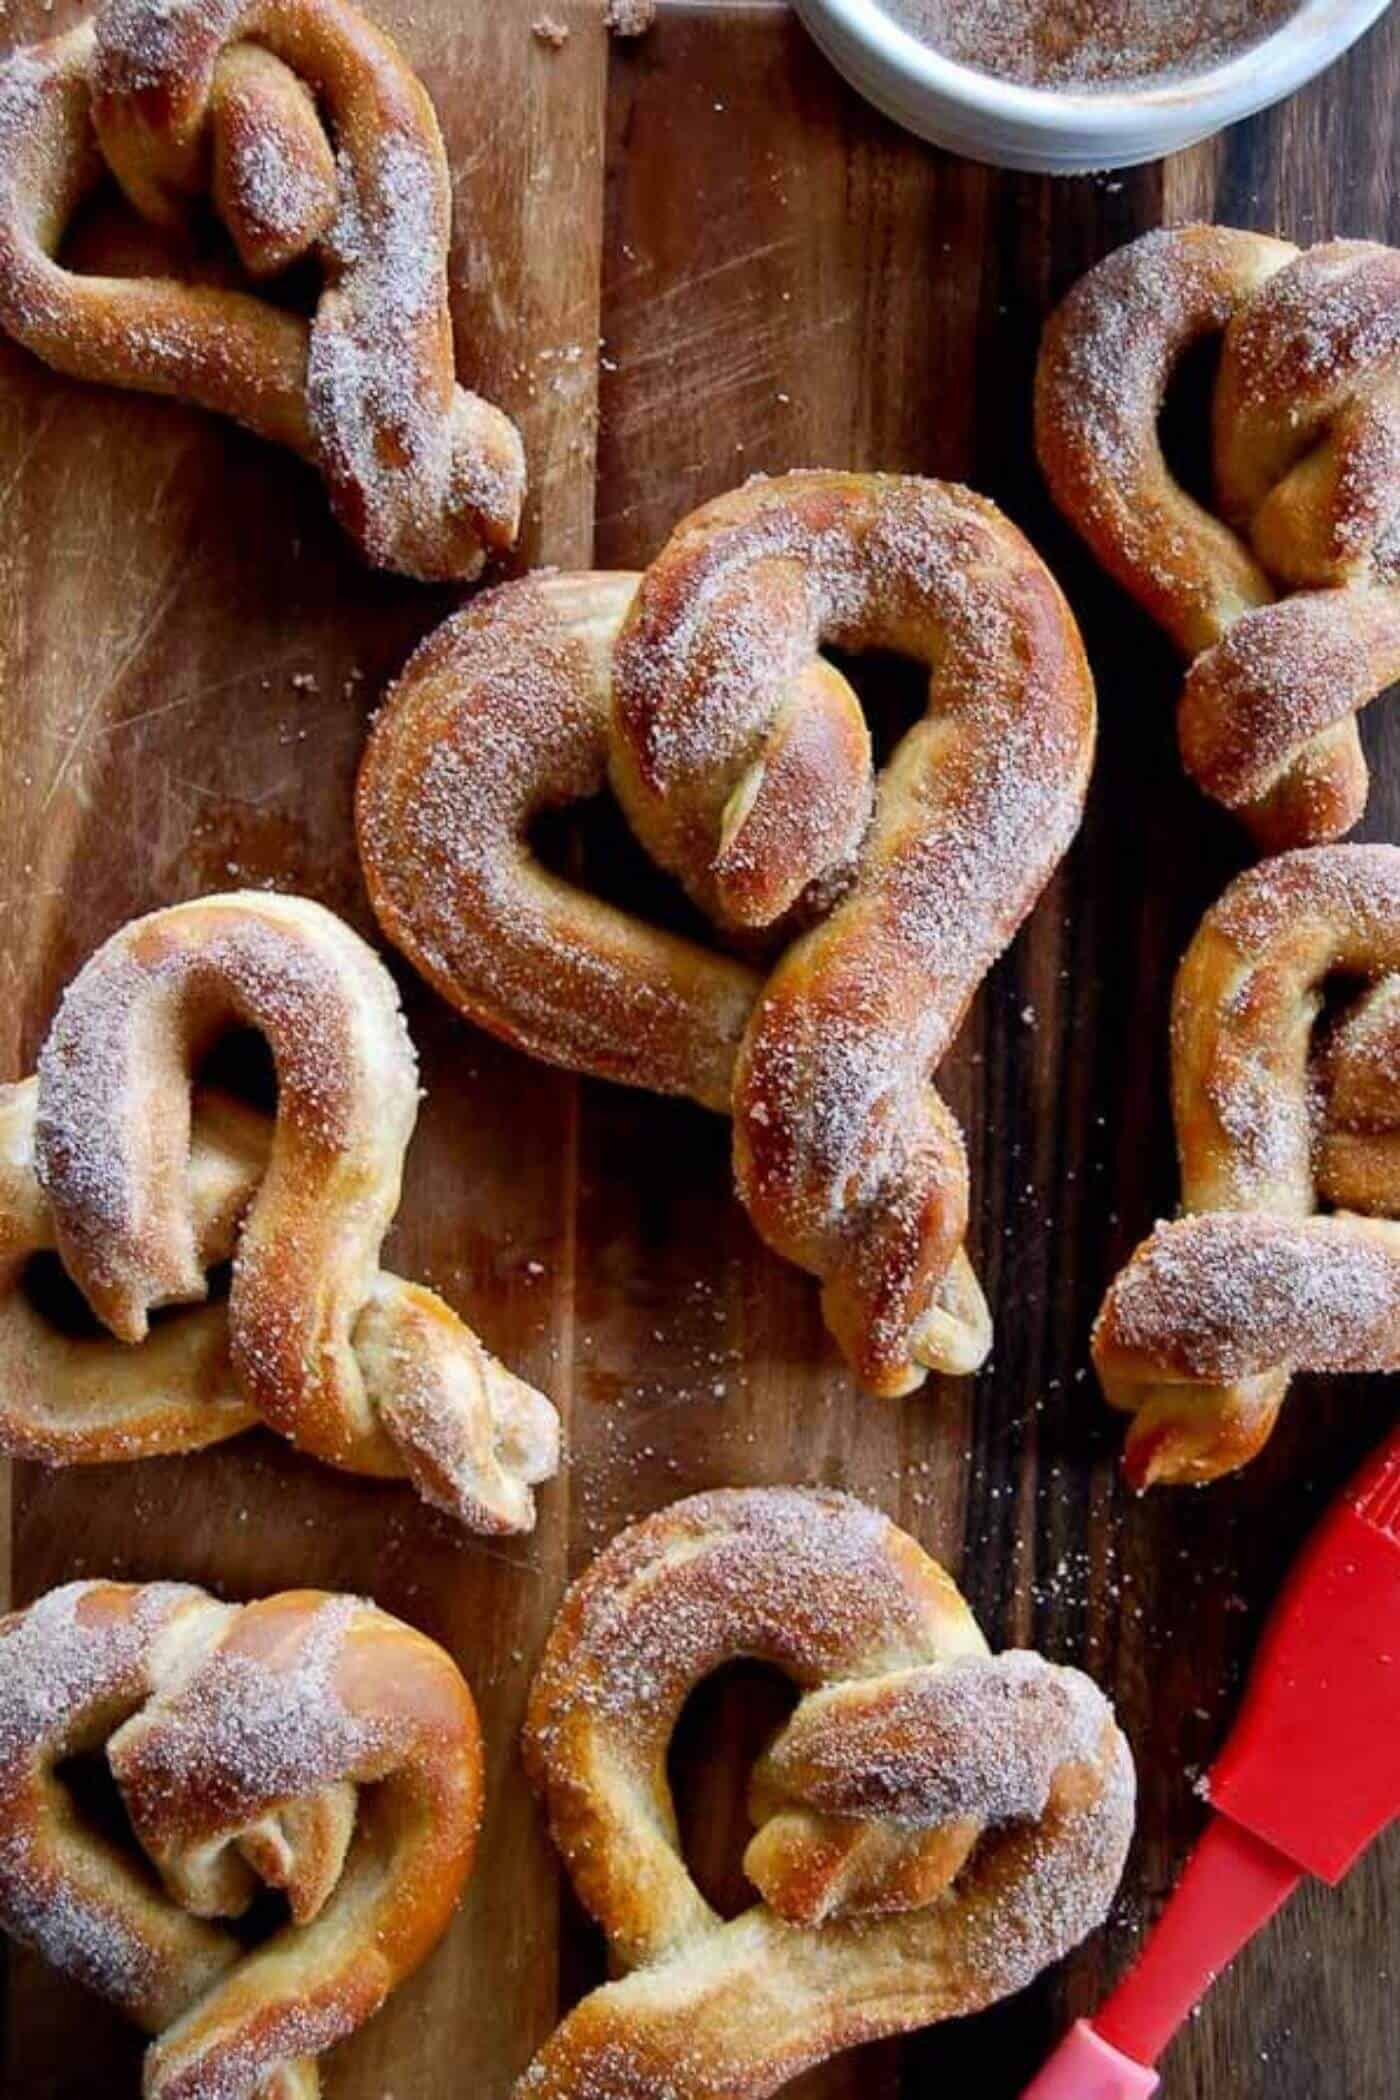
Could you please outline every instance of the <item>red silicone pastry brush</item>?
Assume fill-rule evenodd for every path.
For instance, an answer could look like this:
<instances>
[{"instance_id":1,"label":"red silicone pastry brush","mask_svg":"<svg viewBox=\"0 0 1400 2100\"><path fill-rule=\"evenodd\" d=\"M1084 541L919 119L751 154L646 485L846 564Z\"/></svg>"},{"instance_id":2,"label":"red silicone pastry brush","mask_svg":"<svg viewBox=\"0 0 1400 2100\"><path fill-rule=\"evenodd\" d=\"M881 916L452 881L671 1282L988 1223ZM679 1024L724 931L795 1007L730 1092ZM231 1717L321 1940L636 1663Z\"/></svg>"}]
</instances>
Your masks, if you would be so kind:
<instances>
[{"instance_id":1,"label":"red silicone pastry brush","mask_svg":"<svg viewBox=\"0 0 1400 2100\"><path fill-rule=\"evenodd\" d=\"M1138 1961L1092 2021L1078 2023L1022 2100L1143 2100L1158 2084L1150 2067L1217 1975L1308 1873L1335 1883L1400 1809L1400 1432L1399 1427L1316 1529L1291 1573L1264 1633L1236 1725L1205 1786L1214 1814Z\"/></svg>"}]
</instances>

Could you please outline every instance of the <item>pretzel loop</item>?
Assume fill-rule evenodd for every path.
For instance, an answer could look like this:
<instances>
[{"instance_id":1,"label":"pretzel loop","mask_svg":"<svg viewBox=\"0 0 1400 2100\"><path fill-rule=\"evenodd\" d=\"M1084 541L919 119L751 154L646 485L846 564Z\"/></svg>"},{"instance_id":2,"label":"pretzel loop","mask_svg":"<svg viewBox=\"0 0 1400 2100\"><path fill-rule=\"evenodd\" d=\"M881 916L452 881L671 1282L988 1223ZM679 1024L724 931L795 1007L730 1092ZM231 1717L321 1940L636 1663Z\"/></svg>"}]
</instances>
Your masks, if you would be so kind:
<instances>
[{"instance_id":1,"label":"pretzel loop","mask_svg":"<svg viewBox=\"0 0 1400 2100\"><path fill-rule=\"evenodd\" d=\"M701 1494L632 1528L612 1544L567 1596L532 1691L525 1740L527 1762L579 1895L602 1925L623 1976L591 1994L569 2015L521 2080L521 2095L598 2093L647 2100L721 2092L752 2100L839 2048L980 2007L1021 1986L1101 1917L1120 1873L1132 1819L1132 1765L1106 1703L1088 1680L1027 1653L992 1657L948 1576L880 1515L840 1495L796 1489ZM666 1744L685 1698L699 1679L739 1654L782 1668L802 1690L795 1715L756 1770L751 1801L758 1827L744 1864L764 1900L726 1924L709 1909L683 1863L665 1771Z\"/></svg>"},{"instance_id":2,"label":"pretzel loop","mask_svg":"<svg viewBox=\"0 0 1400 2100\"><path fill-rule=\"evenodd\" d=\"M1037 375L1037 448L1054 497L1100 559L1191 657L1178 720L1183 760L1205 791L1237 812L1266 850L1332 840L1355 824L1365 806L1368 779L1354 716L1400 674L1400 252L1364 242L1335 241L1304 252L1255 234L1197 225L1150 234L1107 258L1076 285L1048 325ZM1195 341L1218 333L1222 347L1211 409L1215 516L1178 485L1163 456L1156 426L1173 368Z\"/></svg>"},{"instance_id":3,"label":"pretzel loop","mask_svg":"<svg viewBox=\"0 0 1400 2100\"><path fill-rule=\"evenodd\" d=\"M448 998L489 1029L553 1061L690 1097L733 1115L735 1179L754 1223L770 1245L823 1280L826 1320L860 1378L873 1392L905 1393L931 1368L967 1373L986 1357L991 1321L964 1249L969 1177L960 1131L931 1082L981 980L1030 910L1077 828L1093 746L1093 694L1077 633L1049 573L1004 518L968 491L908 478L812 473L753 483L687 519L643 577L560 578L509 586L450 621L412 660L380 717L362 765L357 820L370 895L383 927ZM639 840L723 932L767 931L785 945L769 974L638 923L539 867L528 832L542 810L595 794L607 777ZM890 648L930 666L929 708L875 782L866 723L847 681L816 652Z\"/></svg>"},{"instance_id":4,"label":"pretzel loop","mask_svg":"<svg viewBox=\"0 0 1400 2100\"><path fill-rule=\"evenodd\" d=\"M1094 1358L1109 1401L1133 1414L1124 1463L1136 1483L1209 1480L1246 1462L1267 1439L1295 1371L1373 1371L1400 1367L1400 1199L1400 848L1360 846L1307 850L1281 857L1241 876L1208 913L1181 965L1173 1001L1173 1096L1185 1218L1157 1228L1113 1283L1095 1324ZM1336 1011L1328 998L1340 988L1350 1002Z\"/></svg>"},{"instance_id":5,"label":"pretzel loop","mask_svg":"<svg viewBox=\"0 0 1400 2100\"><path fill-rule=\"evenodd\" d=\"M456 384L446 276L451 192L433 107L393 44L343 0L103 0L92 24L13 56L0 71L0 322L47 362L76 377L188 398L295 450L324 473L336 514L370 561L425 578L469 578L516 537L525 474L519 436L505 416ZM71 218L106 170L115 175L135 209L156 225L176 227L207 190L250 275L269 278L314 252L325 278L313 319L222 284L78 275L56 261Z\"/></svg>"},{"instance_id":6,"label":"pretzel loop","mask_svg":"<svg viewBox=\"0 0 1400 2100\"><path fill-rule=\"evenodd\" d=\"M472 1862L483 1792L482 1748L471 1694L445 1653L404 1625L355 1598L291 1592L239 1610L185 1585L80 1583L50 1593L0 1628L0 1921L153 2034L142 2087L147 2100L192 2100L216 2090L263 2100L313 2100L319 2086L314 2058L369 2017L442 1935ZM74 1812L57 1767L78 1752L105 1757L136 1838L164 1884ZM242 1916L260 1885L287 1890L291 1920L251 1952L219 1921Z\"/></svg>"},{"instance_id":7,"label":"pretzel loop","mask_svg":"<svg viewBox=\"0 0 1400 2100\"><path fill-rule=\"evenodd\" d=\"M379 1271L379 1246L398 1206L402 1159L416 1118L418 1072L392 982L370 949L328 912L306 901L250 892L206 899L133 921L94 956L69 989L41 1054L37 1083L7 1090L11 1164L3 1207L6 1293L0 1299L0 1439L7 1449L56 1462L188 1449L262 1420L311 1454L355 1472L411 1479L424 1496L479 1530L523 1530L534 1522L530 1487L556 1468L558 1423L550 1404L495 1363L454 1313L430 1292ZM235 1024L256 1028L271 1048L279 1092L273 1121L215 1096L192 1096L191 1074L220 1034ZM28 1259L50 1246L113 1341L46 1331L21 1288ZM153 1309L201 1301L210 1265L233 1257L228 1305L149 1328Z\"/></svg>"}]
</instances>

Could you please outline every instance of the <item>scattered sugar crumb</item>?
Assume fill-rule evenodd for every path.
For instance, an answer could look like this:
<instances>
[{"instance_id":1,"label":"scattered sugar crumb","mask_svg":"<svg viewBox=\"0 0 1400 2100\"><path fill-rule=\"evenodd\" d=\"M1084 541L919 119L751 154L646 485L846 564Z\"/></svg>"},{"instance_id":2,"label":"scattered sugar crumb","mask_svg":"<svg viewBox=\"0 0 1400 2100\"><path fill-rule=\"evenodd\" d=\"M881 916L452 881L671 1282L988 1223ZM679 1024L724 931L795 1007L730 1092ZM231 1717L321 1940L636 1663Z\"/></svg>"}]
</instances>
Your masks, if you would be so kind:
<instances>
[{"instance_id":1,"label":"scattered sugar crumb","mask_svg":"<svg viewBox=\"0 0 1400 2100\"><path fill-rule=\"evenodd\" d=\"M620 36L636 36L642 34L652 26L656 13L656 0L605 0L604 18L605 26L613 33Z\"/></svg>"}]
</instances>

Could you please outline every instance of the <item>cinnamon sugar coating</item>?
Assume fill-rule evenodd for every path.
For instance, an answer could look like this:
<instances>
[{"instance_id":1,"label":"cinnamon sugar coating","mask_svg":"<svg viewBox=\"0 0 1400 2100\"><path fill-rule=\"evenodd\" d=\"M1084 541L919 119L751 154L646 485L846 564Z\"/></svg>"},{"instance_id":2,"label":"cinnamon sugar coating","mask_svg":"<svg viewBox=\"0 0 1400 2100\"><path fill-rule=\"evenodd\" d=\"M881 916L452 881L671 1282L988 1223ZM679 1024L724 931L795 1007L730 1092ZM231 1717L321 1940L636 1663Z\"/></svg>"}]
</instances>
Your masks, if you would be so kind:
<instances>
[{"instance_id":1,"label":"cinnamon sugar coating","mask_svg":"<svg viewBox=\"0 0 1400 2100\"><path fill-rule=\"evenodd\" d=\"M312 1456L359 1473L412 1480L418 1492L475 1530L513 1533L533 1525L532 1487L557 1468L559 1423L550 1403L495 1362L455 1313L431 1292L381 1271L378 1250L398 1205L402 1163L417 1115L417 1065L391 979L371 949L329 912L310 901L251 891L197 900L131 922L98 950L68 990L42 1050L37 1077L0 1090L0 1450L57 1463L119 1460L200 1447L263 1421ZM191 1086L191 1074L216 1039L232 1025L255 1028L270 1046L279 1086L274 1119ZM106 1335L69 1334L50 1324L23 1289L30 1258L55 1252ZM210 1268L232 1261L228 1305L203 1307ZM196 1307L151 1326L156 1308Z\"/></svg>"},{"instance_id":2,"label":"cinnamon sugar coating","mask_svg":"<svg viewBox=\"0 0 1400 2100\"><path fill-rule=\"evenodd\" d=\"M1086 90L1143 86L1213 70L1271 34L1295 8L1298 0L878 0L887 12L940 54L985 73L1034 86Z\"/></svg>"},{"instance_id":3,"label":"cinnamon sugar coating","mask_svg":"<svg viewBox=\"0 0 1400 2100\"><path fill-rule=\"evenodd\" d=\"M521 440L505 415L456 383L447 280L451 187L432 104L396 47L347 0L102 0L90 22L52 41L16 51L0 67L0 325L56 369L83 380L186 398L294 450L323 474L336 515L370 562L424 578L470 578L515 539L525 481ZM323 280L310 322L282 304L223 283L75 274L58 260L67 227L104 175L113 175L134 208L155 226L178 226L205 188L249 275L258 281L314 257Z\"/></svg>"},{"instance_id":4,"label":"cinnamon sugar coating","mask_svg":"<svg viewBox=\"0 0 1400 2100\"><path fill-rule=\"evenodd\" d=\"M880 1394L910 1391L930 1367L965 1373L984 1358L991 1326L964 1249L969 1179L961 1135L931 1081L982 979L1030 911L1077 829L1093 746L1094 699L1076 627L1043 563L994 507L964 489L917 479L818 472L756 481L689 517L644 575L543 577L504 587L456 616L416 654L389 696L366 751L357 798L361 859L380 924L447 999L503 1038L567 1066L685 1096L732 1115L738 1191L766 1241L821 1279L826 1320L862 1382ZM566 883L535 860L528 833L540 812L592 796L607 782L653 860L673 875L745 960L658 931ZM930 667L929 707L877 778L858 699L821 649L900 651ZM753 967L757 942L778 957L766 972Z\"/></svg>"},{"instance_id":5,"label":"cinnamon sugar coating","mask_svg":"<svg viewBox=\"0 0 1400 2100\"><path fill-rule=\"evenodd\" d=\"M1365 808L1368 780L1354 716L1400 676L1400 251L1361 241L1332 241L1304 251L1254 233L1198 225L1153 232L1110 255L1077 283L1047 325L1035 384L1037 450L1054 498L1103 563L1191 658L1178 720L1183 761L1206 792L1239 814L1264 850L1323 843L1349 830ZM1213 505L1208 511L1178 484L1164 459L1157 426L1170 378L1183 353L1208 336L1221 338L1212 409Z\"/></svg>"},{"instance_id":6,"label":"cinnamon sugar coating","mask_svg":"<svg viewBox=\"0 0 1400 2100\"><path fill-rule=\"evenodd\" d=\"M447 1654L421 1635L359 1598L290 1592L239 1609L188 1585L81 1582L51 1592L0 1624L0 1925L109 2000L153 2037L142 2078L145 2100L316 2100L318 2054L360 2026L428 1953L446 1928L471 1866L482 1809L483 1757L473 1698ZM86 1823L56 1769L74 1754L102 1755L120 1794L141 1859ZM223 1921L241 1917L262 1886L286 1892L290 1921L249 1951Z\"/></svg>"},{"instance_id":7,"label":"cinnamon sugar coating","mask_svg":"<svg viewBox=\"0 0 1400 2100\"><path fill-rule=\"evenodd\" d=\"M1107 1702L1087 1678L1023 1651L992 1658L951 1579L884 1516L840 1494L808 1489L750 1489L699 1494L634 1526L614 1541L566 1595L535 1680L526 1720L525 1760L580 1898L604 1928L619 1975L576 2005L524 2075L516 2094L607 2100L760 2100L806 2067L859 2042L976 2010L1021 1987L1103 1919L1121 1871L1133 1823L1134 1769ZM755 1771L750 1805L757 1828L744 1862L760 1900L728 1923L709 1910L682 1859L666 1773L666 1743L690 1689L734 1656L759 1657L786 1672L802 1691L794 1716Z\"/></svg>"},{"instance_id":8,"label":"cinnamon sugar coating","mask_svg":"<svg viewBox=\"0 0 1400 2100\"><path fill-rule=\"evenodd\" d=\"M1181 965L1175 990L1172 1029L1173 1098L1185 1217L1158 1226L1112 1284L1096 1322L1092 1353L1108 1399L1132 1414L1124 1463L1136 1483L1208 1481L1247 1462L1269 1436L1294 1372L1400 1369L1400 1131L1400 847L1338 846L1289 853L1241 875L1206 916Z\"/></svg>"}]
</instances>

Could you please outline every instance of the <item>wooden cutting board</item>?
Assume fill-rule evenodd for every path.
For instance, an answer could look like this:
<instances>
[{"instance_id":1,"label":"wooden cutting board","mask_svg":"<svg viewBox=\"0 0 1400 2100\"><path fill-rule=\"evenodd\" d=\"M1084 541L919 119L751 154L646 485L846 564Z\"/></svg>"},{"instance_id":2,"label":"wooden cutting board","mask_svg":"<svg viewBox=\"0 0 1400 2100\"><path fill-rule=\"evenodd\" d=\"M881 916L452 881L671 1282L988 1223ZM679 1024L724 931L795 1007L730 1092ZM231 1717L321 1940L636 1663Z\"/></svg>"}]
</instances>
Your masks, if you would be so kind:
<instances>
[{"instance_id":1,"label":"wooden cutting board","mask_svg":"<svg viewBox=\"0 0 1400 2100\"><path fill-rule=\"evenodd\" d=\"M957 1573L990 1638L1084 1664L1115 1694L1140 1761L1141 1830L1112 1924L1051 1979L984 2017L848 2056L791 2087L804 2100L964 2091L1010 2100L1065 2019L1092 2006L1151 1920L1201 1819L1190 1783L1221 1741L1262 1614L1307 1527L1394 1410L1384 1385L1330 1380L1299 1388L1270 1451L1242 1477L1203 1494L1126 1498L1114 1474L1118 1432L1085 1372L1088 1323L1116 1262L1175 1194L1164 1066L1169 971L1203 909L1244 857L1240 835L1180 781L1169 708L1178 674L1165 643L1102 579L1051 515L1029 456L1029 375L1046 306L1096 256L1161 220L1200 215L1311 239L1333 231L1400 240L1391 111L1400 76L1400 21L1392 17L1322 84L1207 147L1136 173L1064 182L993 173L924 149L858 103L771 0L677 0L636 46L607 45L594 0L374 0L434 95L455 174L455 310L466 373L522 421L533 475L523 562L641 564L685 509L756 470L823 463L958 475L1000 499L1055 563L1085 624L1104 703L1101 754L1083 834L1027 930L984 989L943 1080L970 1137L977 1260L999 1319L996 1356L984 1375L892 1407L861 1399L825 1345L812 1287L760 1249L730 1194L724 1129L695 1111L551 1074L489 1043L400 971L428 1090L389 1260L451 1297L506 1359L559 1400L573 1455L526 1543L466 1544L404 1492L343 1481L260 1434L198 1458L54 1475L14 1468L7 1565L16 1601L79 1573L188 1577L236 1598L300 1582L366 1591L448 1644L474 1682L490 1744L490 1811L478 1870L454 1929L418 1978L328 2064L332 2100L502 2100L561 2005L601 1975L601 1950L561 1885L515 1757L528 1673L564 1582L625 1519L715 1482L841 1483L887 1508ZM371 932L348 823L354 766L378 690L453 595L366 575L328 520L319 484L289 459L184 408L67 384L0 343L0 943L4 1074L28 1071L61 987L104 934L137 912L215 888L264 883L314 894ZM1308 1889L1220 1987L1168 2061L1168 2100L1390 2100L1400 2048L1400 1842L1392 1835L1336 1895ZM9 1959L4 2093L95 2100L137 2093L139 2042L93 2001L22 1952ZM690 1848L707 1889L738 1906L744 1772L773 1706L771 1688L738 1673L706 1690L685 1722L674 1763ZM1400 730L1376 707L1364 727L1376 774L1364 837L1400 838ZM61 25L69 10L12 0L3 25L19 41ZM541 11L571 30L558 49L530 33Z\"/></svg>"}]
</instances>

